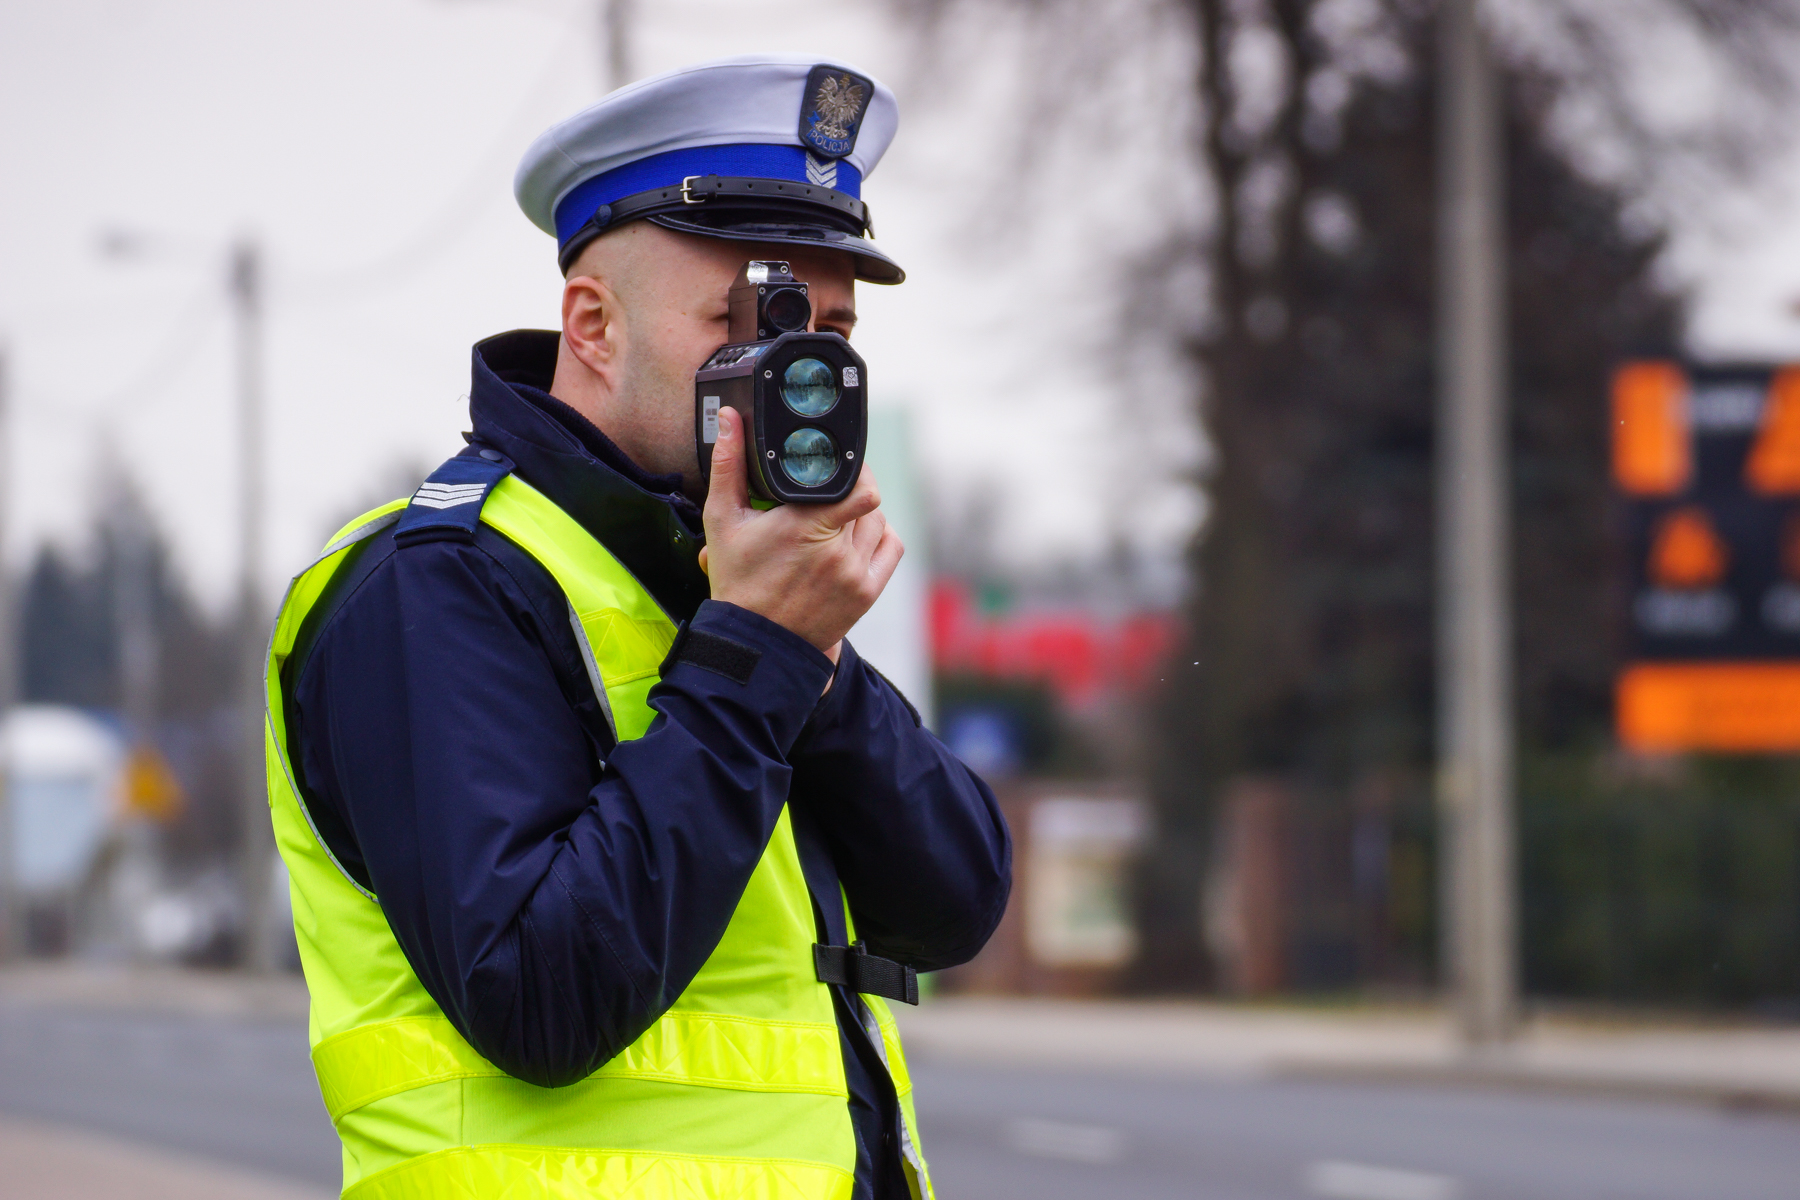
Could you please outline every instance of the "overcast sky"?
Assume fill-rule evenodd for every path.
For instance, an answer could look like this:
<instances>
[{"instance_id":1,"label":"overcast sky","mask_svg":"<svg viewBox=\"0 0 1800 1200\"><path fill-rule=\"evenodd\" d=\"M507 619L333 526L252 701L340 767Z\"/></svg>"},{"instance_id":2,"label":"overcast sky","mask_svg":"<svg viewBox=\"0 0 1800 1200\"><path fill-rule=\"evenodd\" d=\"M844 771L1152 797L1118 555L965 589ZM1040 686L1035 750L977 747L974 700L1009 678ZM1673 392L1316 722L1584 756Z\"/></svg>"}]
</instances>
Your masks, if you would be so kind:
<instances>
[{"instance_id":1,"label":"overcast sky","mask_svg":"<svg viewBox=\"0 0 1800 1200\"><path fill-rule=\"evenodd\" d=\"M233 424L223 248L238 231L256 235L268 255L269 584L298 566L339 517L376 500L400 464L432 465L459 449L471 343L506 328L555 325L559 290L553 247L513 206L509 185L520 152L539 131L599 96L600 39L590 0L320 0L289 6L227 0L62 0L0 7L0 328L12 373L9 553L16 563L43 537L77 538L90 520L107 441L143 487L205 599L221 600L235 571ZM923 471L943 492L981 480L1007 495L1007 539L1018 557L1091 549L1106 539L1110 517L1082 480L1115 468L1104 364L1091 343L1070 335L1069 302L1094 256L1142 243L1148 232L1110 201L1105 229L1076 209L1040 223L1030 239L984 246L970 236L969 205L989 195L992 156L1011 139L1030 137L997 101L1009 67L990 62L993 78L939 78L930 96L912 95L906 43L871 0L830 5L741 0L641 0L635 51L640 75L720 55L779 49L845 59L894 83L903 109L900 138L867 187L883 244L912 275L900 289L860 288L859 347L871 366L873 401L912 411ZM1788 307L1800 291L1800 196L1752 205L1729 244L1684 245L1677 261L1703 284L1696 332L1712 353L1800 353L1800 327ZM1131 535L1174 546L1194 517L1192 498L1158 484L1136 496ZM108 261L96 248L109 227L155 235L137 261ZM1171 427L1162 439L1176 458L1192 449L1192 429ZM1103 165L1071 191L1092 197Z\"/></svg>"},{"instance_id":2,"label":"overcast sky","mask_svg":"<svg viewBox=\"0 0 1800 1200\"><path fill-rule=\"evenodd\" d=\"M478 0L327 0L284 6L208 0L76 0L0 8L0 212L0 335L10 348L14 397L11 553L16 562L43 536L76 537L89 521L107 439L141 484L207 599L225 596L235 567L230 329L222 284L224 246L239 230L257 235L268 256L269 582L301 561L340 517L382 496L399 464L432 465L461 447L470 344L509 327L556 325L559 288L553 245L515 209L509 187L520 152L541 129L598 98L601 42L591 2ZM992 149L968 136L970 114L910 102L902 84L903 133L868 189L883 243L912 273L904 288L863 287L858 345L871 364L874 403L912 407L928 474L954 482L979 476L1021 499L1012 536L1024 555L1095 544L1103 537L1093 506L1057 481L1079 452L1105 439L1094 404L1083 403L1080 355L1020 373L1019 360L1047 342L1033 330L1032 252L1012 271L972 246L966 226L973 158ZM871 6L675 0L641 5L635 48L639 74L732 53L792 49L846 59L898 84L907 46ZM107 260L96 246L109 227L155 235L135 261ZM1177 533L1184 500L1167 505Z\"/></svg>"}]
</instances>

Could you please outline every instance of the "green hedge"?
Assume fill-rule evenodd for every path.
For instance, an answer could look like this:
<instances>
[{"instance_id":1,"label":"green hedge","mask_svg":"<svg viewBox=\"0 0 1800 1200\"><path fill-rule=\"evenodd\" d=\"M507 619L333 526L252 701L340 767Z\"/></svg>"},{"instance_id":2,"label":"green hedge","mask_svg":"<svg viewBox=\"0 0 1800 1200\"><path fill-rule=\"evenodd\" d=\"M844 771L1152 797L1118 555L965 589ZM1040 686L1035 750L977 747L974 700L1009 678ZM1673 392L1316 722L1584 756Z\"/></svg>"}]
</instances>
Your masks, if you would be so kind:
<instances>
[{"instance_id":1,"label":"green hedge","mask_svg":"<svg viewBox=\"0 0 1800 1200\"><path fill-rule=\"evenodd\" d=\"M1692 759L1650 767L1572 756L1521 764L1519 831L1523 968L1526 992L1534 996L1655 1004L1748 1007L1774 1012L1800 1011L1800 762L1784 759Z\"/></svg>"}]
</instances>

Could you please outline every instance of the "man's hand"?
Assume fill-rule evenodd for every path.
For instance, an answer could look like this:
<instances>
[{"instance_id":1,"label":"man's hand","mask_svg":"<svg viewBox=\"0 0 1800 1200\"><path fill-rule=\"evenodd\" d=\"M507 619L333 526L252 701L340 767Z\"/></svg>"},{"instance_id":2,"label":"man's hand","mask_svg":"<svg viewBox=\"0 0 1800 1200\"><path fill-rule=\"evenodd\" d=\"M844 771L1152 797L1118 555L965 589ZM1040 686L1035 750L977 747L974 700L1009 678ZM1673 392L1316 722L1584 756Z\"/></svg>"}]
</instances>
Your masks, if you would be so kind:
<instances>
[{"instance_id":1,"label":"man's hand","mask_svg":"<svg viewBox=\"0 0 1800 1200\"><path fill-rule=\"evenodd\" d=\"M708 544L700 551L700 564L710 577L712 598L746 608L796 633L836 661L839 641L882 592L903 554L904 545L879 511L880 497L872 472L865 467L852 494L836 505L785 505L763 512L750 507L742 419L734 409L722 408L711 463L710 488L703 514Z\"/></svg>"}]
</instances>

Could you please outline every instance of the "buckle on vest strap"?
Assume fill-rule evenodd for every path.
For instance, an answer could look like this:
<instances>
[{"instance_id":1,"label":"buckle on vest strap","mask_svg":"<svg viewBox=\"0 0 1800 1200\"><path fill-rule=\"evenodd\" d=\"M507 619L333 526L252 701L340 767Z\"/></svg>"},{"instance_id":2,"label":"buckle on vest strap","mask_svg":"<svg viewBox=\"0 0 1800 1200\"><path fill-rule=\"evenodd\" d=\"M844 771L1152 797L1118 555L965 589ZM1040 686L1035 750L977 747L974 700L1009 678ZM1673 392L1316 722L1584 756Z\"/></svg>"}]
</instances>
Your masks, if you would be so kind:
<instances>
[{"instance_id":1,"label":"buckle on vest strap","mask_svg":"<svg viewBox=\"0 0 1800 1200\"><path fill-rule=\"evenodd\" d=\"M849 947L814 944L816 978L821 982L846 986L854 991L914 1005L920 1003L916 969L869 953L860 939Z\"/></svg>"}]
</instances>

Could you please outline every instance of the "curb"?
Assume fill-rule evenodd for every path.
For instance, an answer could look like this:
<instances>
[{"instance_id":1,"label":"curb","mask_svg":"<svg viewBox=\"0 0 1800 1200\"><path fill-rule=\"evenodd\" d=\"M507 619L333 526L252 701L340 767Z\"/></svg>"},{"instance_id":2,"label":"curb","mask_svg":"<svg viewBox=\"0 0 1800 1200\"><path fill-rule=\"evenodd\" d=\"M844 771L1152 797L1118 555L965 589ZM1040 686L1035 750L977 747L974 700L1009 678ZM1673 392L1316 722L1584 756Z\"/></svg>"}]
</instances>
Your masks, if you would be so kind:
<instances>
[{"instance_id":1,"label":"curb","mask_svg":"<svg viewBox=\"0 0 1800 1200\"><path fill-rule=\"evenodd\" d=\"M1765 1112L1800 1115L1800 1092L1764 1086L1561 1073L1552 1071L1467 1064L1432 1065L1287 1061L1269 1064L1269 1077L1297 1081L1446 1087L1494 1091L1531 1092L1575 1097L1621 1099L1706 1106L1737 1113Z\"/></svg>"}]
</instances>

